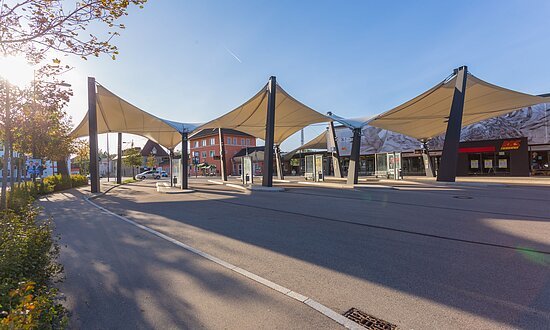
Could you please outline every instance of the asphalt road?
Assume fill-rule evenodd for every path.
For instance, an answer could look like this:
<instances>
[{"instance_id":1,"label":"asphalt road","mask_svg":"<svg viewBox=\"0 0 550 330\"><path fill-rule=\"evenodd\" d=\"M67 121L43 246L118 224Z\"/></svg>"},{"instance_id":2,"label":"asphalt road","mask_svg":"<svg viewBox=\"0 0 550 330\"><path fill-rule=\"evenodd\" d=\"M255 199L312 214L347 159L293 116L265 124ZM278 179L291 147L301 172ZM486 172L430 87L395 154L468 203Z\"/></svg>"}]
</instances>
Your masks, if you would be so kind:
<instances>
[{"instance_id":1,"label":"asphalt road","mask_svg":"<svg viewBox=\"0 0 550 330\"><path fill-rule=\"evenodd\" d=\"M66 299L65 304L71 313L70 328L79 329L253 329L263 328L296 329L312 328L327 329L341 328L338 324L307 306L215 264L203 258L101 211L83 200L83 195L76 190L43 198L41 202L46 214L55 218L56 231L61 237L62 249L60 259L65 269L65 280L58 285Z\"/></svg>"},{"instance_id":2,"label":"asphalt road","mask_svg":"<svg viewBox=\"0 0 550 330\"><path fill-rule=\"evenodd\" d=\"M192 184L196 192L189 194L158 194L150 181L118 187L95 201L108 209L316 300L340 313L354 307L405 328L511 328L550 329L550 189L543 187L485 187L418 185L374 186L352 190L326 189L288 184L284 193L244 192L196 180ZM129 225L108 219L102 220L102 230L89 240L101 242L88 256L89 260L109 246L102 237L108 233L113 244L119 244L118 235L128 235ZM88 229L75 223L67 239L78 242ZM163 255L166 247L152 239L146 249L155 249L155 256ZM146 272L149 280L156 282L150 292L166 289L153 273ZM64 261L67 267L88 252L85 247ZM120 251L119 257L128 262L140 257ZM78 211L73 211L62 226L67 226ZM143 286L139 277L127 287ZM153 318L146 324L157 327L158 318ZM162 315L165 306L157 306L155 314ZM149 240L148 234L142 232L138 241ZM317 328L318 324L308 322L304 328ZM257 327L278 327L263 323ZM57 210L61 205L56 202L51 206ZM167 265L155 267L161 270Z\"/></svg>"}]
</instances>

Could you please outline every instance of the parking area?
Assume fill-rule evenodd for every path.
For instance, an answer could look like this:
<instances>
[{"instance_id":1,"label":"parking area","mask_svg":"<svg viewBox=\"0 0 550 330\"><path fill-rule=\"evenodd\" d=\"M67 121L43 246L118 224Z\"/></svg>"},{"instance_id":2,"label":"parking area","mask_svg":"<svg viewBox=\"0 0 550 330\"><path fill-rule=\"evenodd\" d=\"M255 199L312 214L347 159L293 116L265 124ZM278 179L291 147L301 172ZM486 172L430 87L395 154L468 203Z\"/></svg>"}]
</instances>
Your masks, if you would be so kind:
<instances>
[{"instance_id":1,"label":"parking area","mask_svg":"<svg viewBox=\"0 0 550 330\"><path fill-rule=\"evenodd\" d=\"M354 307L405 328L423 328L426 324L440 328L546 328L550 321L550 192L545 186L465 185L445 186L419 182L412 184L376 184L353 189L331 189L288 182L276 183L286 188L285 192L274 193L245 191L212 183L205 179L192 179L190 183L195 192L190 194L158 194L152 180L118 187L95 201L103 207L256 274L313 298L340 313Z\"/></svg>"}]
</instances>

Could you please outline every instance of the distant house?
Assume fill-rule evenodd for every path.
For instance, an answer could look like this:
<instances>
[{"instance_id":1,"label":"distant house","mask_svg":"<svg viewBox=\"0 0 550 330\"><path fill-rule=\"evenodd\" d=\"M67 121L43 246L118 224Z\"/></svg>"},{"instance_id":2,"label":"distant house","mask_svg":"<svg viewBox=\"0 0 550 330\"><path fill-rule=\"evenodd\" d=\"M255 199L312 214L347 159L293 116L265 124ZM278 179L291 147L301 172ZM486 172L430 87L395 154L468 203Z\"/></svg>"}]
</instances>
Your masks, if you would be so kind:
<instances>
[{"instance_id":1,"label":"distant house","mask_svg":"<svg viewBox=\"0 0 550 330\"><path fill-rule=\"evenodd\" d=\"M162 168L162 170L169 171L169 155L164 148L157 143L150 140L148 140L140 152L143 160L142 163L142 168L146 168L148 159L151 155L155 157L155 164L154 168L159 169L157 168Z\"/></svg>"},{"instance_id":2,"label":"distant house","mask_svg":"<svg viewBox=\"0 0 550 330\"><path fill-rule=\"evenodd\" d=\"M155 163L154 168L158 170L163 170L169 173L169 155L164 148L154 141L148 140L143 148L133 147L139 150L142 160L139 171L143 171L148 169L147 164L147 160L151 155L155 157ZM121 171L123 177L130 176L132 175L132 168L124 163L124 158L127 156L122 156L122 167ZM113 171L113 176L116 176L117 162L118 157L114 157L112 161Z\"/></svg>"}]
</instances>

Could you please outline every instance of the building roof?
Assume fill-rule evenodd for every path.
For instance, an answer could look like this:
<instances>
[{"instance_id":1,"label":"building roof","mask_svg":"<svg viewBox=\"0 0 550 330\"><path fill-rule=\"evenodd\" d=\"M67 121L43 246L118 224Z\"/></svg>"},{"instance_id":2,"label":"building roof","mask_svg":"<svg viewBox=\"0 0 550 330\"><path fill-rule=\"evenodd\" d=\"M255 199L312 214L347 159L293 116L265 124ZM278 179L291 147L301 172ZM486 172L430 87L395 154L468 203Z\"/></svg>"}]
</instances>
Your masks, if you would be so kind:
<instances>
[{"instance_id":1,"label":"building roof","mask_svg":"<svg viewBox=\"0 0 550 330\"><path fill-rule=\"evenodd\" d=\"M160 144L167 148L171 149L181 143L181 132L190 132L198 126L197 124L181 123L167 120L159 118L131 104L113 93L101 85L97 84L96 100L97 114L97 126L98 134L104 133L115 132L128 133L143 136ZM89 135L89 128L88 113L70 135L76 138Z\"/></svg>"},{"instance_id":2,"label":"building roof","mask_svg":"<svg viewBox=\"0 0 550 330\"><path fill-rule=\"evenodd\" d=\"M198 129L213 128L226 128L235 129L249 134L257 138L265 139L268 96L268 91L270 87L268 82L256 95L238 107L231 111L199 127ZM287 138L301 129L314 123L327 122L331 121L331 119L307 106L295 99L282 89L280 85L276 84L275 89L276 93L274 141L275 144L280 144Z\"/></svg>"},{"instance_id":3,"label":"building roof","mask_svg":"<svg viewBox=\"0 0 550 330\"><path fill-rule=\"evenodd\" d=\"M189 139L196 139L211 136L218 136L219 132L218 133L218 128L206 128L208 129L203 129L192 134ZM225 135L236 135L254 138L252 135L233 129L222 128L222 133Z\"/></svg>"},{"instance_id":4,"label":"building roof","mask_svg":"<svg viewBox=\"0 0 550 330\"><path fill-rule=\"evenodd\" d=\"M234 154L233 158L238 157L246 156L247 155L252 155L250 154L261 152L263 155L264 149L265 151L265 146L258 146L254 147L251 147L243 148L236 153Z\"/></svg>"},{"instance_id":5,"label":"building roof","mask_svg":"<svg viewBox=\"0 0 550 330\"><path fill-rule=\"evenodd\" d=\"M169 154L157 143L149 139L139 153L143 156L148 156L152 154L153 154L158 157L169 157Z\"/></svg>"}]
</instances>

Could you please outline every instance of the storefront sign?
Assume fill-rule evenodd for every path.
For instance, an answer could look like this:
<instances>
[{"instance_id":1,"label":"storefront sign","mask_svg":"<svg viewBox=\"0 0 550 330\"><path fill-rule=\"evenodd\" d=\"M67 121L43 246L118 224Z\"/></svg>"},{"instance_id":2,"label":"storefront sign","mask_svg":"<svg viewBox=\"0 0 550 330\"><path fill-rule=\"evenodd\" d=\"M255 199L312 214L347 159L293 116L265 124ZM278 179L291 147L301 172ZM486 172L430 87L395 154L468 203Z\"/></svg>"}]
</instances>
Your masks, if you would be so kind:
<instances>
[{"instance_id":1,"label":"storefront sign","mask_svg":"<svg viewBox=\"0 0 550 330\"><path fill-rule=\"evenodd\" d=\"M517 150L519 149L521 144L521 140L519 139L515 140L507 140L503 141L502 145L500 149L501 150Z\"/></svg>"},{"instance_id":2,"label":"storefront sign","mask_svg":"<svg viewBox=\"0 0 550 330\"><path fill-rule=\"evenodd\" d=\"M493 152L495 151L495 147L493 146L485 146L481 147L465 147L459 148L459 153L476 153L489 152Z\"/></svg>"}]
</instances>

